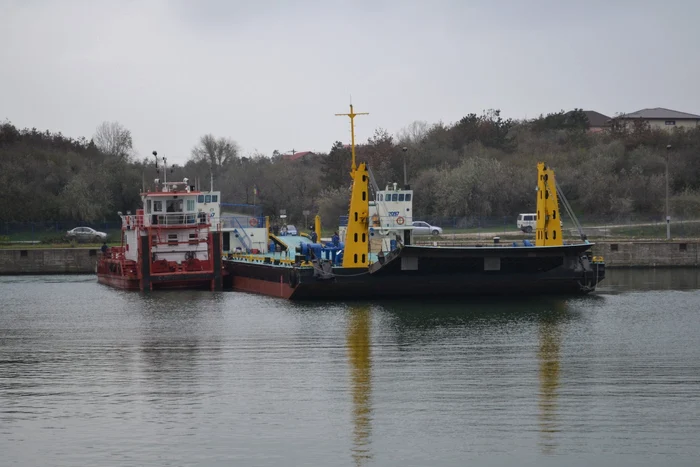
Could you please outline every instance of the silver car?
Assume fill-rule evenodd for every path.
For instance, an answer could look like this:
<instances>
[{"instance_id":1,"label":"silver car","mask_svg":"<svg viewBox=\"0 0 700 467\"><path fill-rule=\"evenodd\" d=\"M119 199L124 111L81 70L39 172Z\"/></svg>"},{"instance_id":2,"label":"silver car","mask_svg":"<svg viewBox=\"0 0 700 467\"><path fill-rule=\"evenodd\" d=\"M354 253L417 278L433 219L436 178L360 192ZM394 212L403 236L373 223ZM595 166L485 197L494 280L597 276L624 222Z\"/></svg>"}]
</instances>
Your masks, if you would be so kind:
<instances>
[{"instance_id":1,"label":"silver car","mask_svg":"<svg viewBox=\"0 0 700 467\"><path fill-rule=\"evenodd\" d=\"M79 242L98 242L105 241L107 237L107 234L103 232L100 232L88 227L77 227L73 229L66 232L66 237L70 240L76 240Z\"/></svg>"},{"instance_id":2,"label":"silver car","mask_svg":"<svg viewBox=\"0 0 700 467\"><path fill-rule=\"evenodd\" d=\"M413 236L427 235L431 235L435 236L442 235L443 231L441 227L431 225L426 222L420 221L415 221L412 223L413 229Z\"/></svg>"}]
</instances>

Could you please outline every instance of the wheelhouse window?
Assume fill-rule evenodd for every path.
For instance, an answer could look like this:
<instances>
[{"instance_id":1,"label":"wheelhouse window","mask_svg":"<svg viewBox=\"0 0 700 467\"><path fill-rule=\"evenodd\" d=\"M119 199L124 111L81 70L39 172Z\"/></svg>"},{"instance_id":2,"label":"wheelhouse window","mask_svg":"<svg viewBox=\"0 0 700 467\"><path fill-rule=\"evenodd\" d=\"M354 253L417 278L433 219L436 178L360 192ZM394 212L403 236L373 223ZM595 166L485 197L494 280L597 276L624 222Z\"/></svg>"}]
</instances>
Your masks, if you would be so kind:
<instances>
[{"instance_id":1,"label":"wheelhouse window","mask_svg":"<svg viewBox=\"0 0 700 467\"><path fill-rule=\"evenodd\" d=\"M398 201L403 202L405 198L405 195L402 193L398 195Z\"/></svg>"},{"instance_id":2,"label":"wheelhouse window","mask_svg":"<svg viewBox=\"0 0 700 467\"><path fill-rule=\"evenodd\" d=\"M216 203L218 202L218 195L211 195L211 202Z\"/></svg>"},{"instance_id":3,"label":"wheelhouse window","mask_svg":"<svg viewBox=\"0 0 700 467\"><path fill-rule=\"evenodd\" d=\"M208 203L212 202L211 195L205 195L205 201L203 202Z\"/></svg>"},{"instance_id":4,"label":"wheelhouse window","mask_svg":"<svg viewBox=\"0 0 700 467\"><path fill-rule=\"evenodd\" d=\"M411 201L411 199L412 195L409 193L408 192L405 196L405 201Z\"/></svg>"},{"instance_id":5,"label":"wheelhouse window","mask_svg":"<svg viewBox=\"0 0 700 467\"><path fill-rule=\"evenodd\" d=\"M193 212L195 209L195 200L193 199L188 199L187 202L187 211L189 212Z\"/></svg>"},{"instance_id":6,"label":"wheelhouse window","mask_svg":"<svg viewBox=\"0 0 700 467\"><path fill-rule=\"evenodd\" d=\"M198 195L197 199L198 203L204 203L205 201L204 202L205 198L204 195Z\"/></svg>"},{"instance_id":7,"label":"wheelhouse window","mask_svg":"<svg viewBox=\"0 0 700 467\"><path fill-rule=\"evenodd\" d=\"M153 211L156 212L162 212L163 210L163 205L162 201L154 201L153 204Z\"/></svg>"},{"instance_id":8,"label":"wheelhouse window","mask_svg":"<svg viewBox=\"0 0 700 467\"><path fill-rule=\"evenodd\" d=\"M174 200L167 200L166 203L166 211L169 212L175 213L179 212L183 212L183 200L181 199L178 199Z\"/></svg>"},{"instance_id":9,"label":"wheelhouse window","mask_svg":"<svg viewBox=\"0 0 700 467\"><path fill-rule=\"evenodd\" d=\"M398 195L399 194L395 193L391 195L391 201L395 202L398 201Z\"/></svg>"},{"instance_id":10,"label":"wheelhouse window","mask_svg":"<svg viewBox=\"0 0 700 467\"><path fill-rule=\"evenodd\" d=\"M149 199L146 204L146 213L149 214L151 213L152 205L152 201Z\"/></svg>"},{"instance_id":11,"label":"wheelhouse window","mask_svg":"<svg viewBox=\"0 0 700 467\"><path fill-rule=\"evenodd\" d=\"M379 201L383 201L383 195L381 192L379 195Z\"/></svg>"}]
</instances>

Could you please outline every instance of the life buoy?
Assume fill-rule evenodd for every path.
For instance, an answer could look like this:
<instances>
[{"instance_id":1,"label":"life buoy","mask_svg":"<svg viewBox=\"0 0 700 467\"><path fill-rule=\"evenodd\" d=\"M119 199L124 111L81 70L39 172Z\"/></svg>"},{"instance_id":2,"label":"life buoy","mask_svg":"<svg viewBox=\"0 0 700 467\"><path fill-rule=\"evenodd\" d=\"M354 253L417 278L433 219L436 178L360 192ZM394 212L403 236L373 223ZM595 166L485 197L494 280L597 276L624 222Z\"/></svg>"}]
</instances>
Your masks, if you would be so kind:
<instances>
[{"instance_id":1,"label":"life buoy","mask_svg":"<svg viewBox=\"0 0 700 467\"><path fill-rule=\"evenodd\" d=\"M258 220L255 218L251 218L249 221L249 225L252 227L257 227L258 223Z\"/></svg>"},{"instance_id":2,"label":"life buoy","mask_svg":"<svg viewBox=\"0 0 700 467\"><path fill-rule=\"evenodd\" d=\"M396 218L396 224L401 225L403 225L405 221L403 217L400 216Z\"/></svg>"}]
</instances>

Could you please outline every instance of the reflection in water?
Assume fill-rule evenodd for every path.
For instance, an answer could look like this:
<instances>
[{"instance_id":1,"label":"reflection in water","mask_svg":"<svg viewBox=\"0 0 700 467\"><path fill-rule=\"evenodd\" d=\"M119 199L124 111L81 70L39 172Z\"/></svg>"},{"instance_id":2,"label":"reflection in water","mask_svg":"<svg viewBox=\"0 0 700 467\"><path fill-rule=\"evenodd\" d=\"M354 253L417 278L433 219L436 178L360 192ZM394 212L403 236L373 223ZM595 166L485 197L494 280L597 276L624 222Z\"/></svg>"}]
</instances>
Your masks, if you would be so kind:
<instances>
[{"instance_id":1,"label":"reflection in water","mask_svg":"<svg viewBox=\"0 0 700 467\"><path fill-rule=\"evenodd\" d=\"M539 395L539 418L541 437L540 443L543 454L552 454L556 446L554 435L558 430L556 422L556 417L558 409L557 400L559 384L561 335L557 318L566 314L566 303L558 302L554 305L556 308L553 315L541 315L539 325L539 348L538 352L540 388Z\"/></svg>"},{"instance_id":2,"label":"reflection in water","mask_svg":"<svg viewBox=\"0 0 700 467\"><path fill-rule=\"evenodd\" d=\"M356 465L360 466L370 460L372 456L369 447L370 442L372 409L371 404L371 360L370 337L371 314L368 306L356 306L351 308L348 329L347 346L351 372L351 386L353 402L353 424L354 422L352 456Z\"/></svg>"},{"instance_id":3,"label":"reflection in water","mask_svg":"<svg viewBox=\"0 0 700 467\"><path fill-rule=\"evenodd\" d=\"M562 327L566 322L579 319L581 314L570 308L567 299L531 297L524 299L496 298L492 297L487 299L477 298L457 302L441 301L439 307L427 308L423 304L410 301L386 302L381 307L392 314L398 342L412 344L418 341L432 341L438 338L451 338L457 335L462 339L467 335L478 342L484 336L492 336L500 330L507 335L512 332L513 324L520 328L530 325L535 326L538 338L537 355L538 388L531 388L537 393L538 417L540 436L539 446L543 454L552 454L557 446L556 434L560 431L557 422L559 411L559 397L561 361ZM601 303L602 297L592 295L575 299L578 304L585 303L592 305Z\"/></svg>"}]
</instances>

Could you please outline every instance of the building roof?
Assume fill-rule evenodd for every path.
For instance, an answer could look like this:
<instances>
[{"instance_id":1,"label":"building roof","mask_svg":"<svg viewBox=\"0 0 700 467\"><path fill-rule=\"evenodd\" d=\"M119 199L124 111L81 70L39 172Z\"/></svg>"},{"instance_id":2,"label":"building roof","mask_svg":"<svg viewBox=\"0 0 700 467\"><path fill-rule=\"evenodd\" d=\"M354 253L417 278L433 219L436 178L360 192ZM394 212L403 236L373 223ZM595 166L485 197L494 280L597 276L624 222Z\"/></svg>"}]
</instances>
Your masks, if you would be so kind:
<instances>
[{"instance_id":1,"label":"building roof","mask_svg":"<svg viewBox=\"0 0 700 467\"><path fill-rule=\"evenodd\" d=\"M700 115L698 115L662 108L646 108L638 111L621 115L619 118L628 119L638 118L643 119L666 120L666 119L679 120L685 119L700 120Z\"/></svg>"},{"instance_id":2,"label":"building roof","mask_svg":"<svg viewBox=\"0 0 700 467\"><path fill-rule=\"evenodd\" d=\"M311 154L315 154L311 151L302 151L300 152L295 152L292 154L286 154L282 155L283 159L291 161L295 161L300 159L307 155Z\"/></svg>"},{"instance_id":3,"label":"building roof","mask_svg":"<svg viewBox=\"0 0 700 467\"><path fill-rule=\"evenodd\" d=\"M584 113L588 119L590 127L610 127L610 117L595 111L587 110L582 112Z\"/></svg>"}]
</instances>

